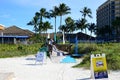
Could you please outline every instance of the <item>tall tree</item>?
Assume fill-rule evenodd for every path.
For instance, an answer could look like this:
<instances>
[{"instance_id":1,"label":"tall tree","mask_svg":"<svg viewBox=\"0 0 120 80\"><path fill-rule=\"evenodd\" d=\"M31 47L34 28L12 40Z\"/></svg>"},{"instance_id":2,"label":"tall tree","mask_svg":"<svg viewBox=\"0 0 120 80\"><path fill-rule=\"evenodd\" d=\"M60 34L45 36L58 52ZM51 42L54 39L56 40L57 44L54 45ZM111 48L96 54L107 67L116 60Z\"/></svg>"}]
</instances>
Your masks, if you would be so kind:
<instances>
[{"instance_id":1,"label":"tall tree","mask_svg":"<svg viewBox=\"0 0 120 80\"><path fill-rule=\"evenodd\" d=\"M45 8L41 8L39 12L36 13L39 15L39 28L38 29L40 34L41 31L42 26L43 28L43 22L44 24L43 19L44 18L50 18L49 14L46 10Z\"/></svg>"},{"instance_id":2,"label":"tall tree","mask_svg":"<svg viewBox=\"0 0 120 80\"><path fill-rule=\"evenodd\" d=\"M67 28L66 25L61 25L59 28L60 31L62 31L63 37L63 44L65 44L65 32L67 32Z\"/></svg>"},{"instance_id":3,"label":"tall tree","mask_svg":"<svg viewBox=\"0 0 120 80\"><path fill-rule=\"evenodd\" d=\"M68 34L70 32L71 33L76 30L75 23L75 22L71 17L67 17L65 20L67 30ZM71 38L70 40L71 36L66 36L69 38L69 42L71 40Z\"/></svg>"},{"instance_id":4,"label":"tall tree","mask_svg":"<svg viewBox=\"0 0 120 80\"><path fill-rule=\"evenodd\" d=\"M86 21L87 22L86 18L87 16L91 18L92 18L91 14L92 15L91 9L86 7L84 7L83 10L80 11L80 14L81 12L83 17ZM87 34L86 30L87 26L85 26L85 33Z\"/></svg>"},{"instance_id":5,"label":"tall tree","mask_svg":"<svg viewBox=\"0 0 120 80\"><path fill-rule=\"evenodd\" d=\"M107 40L109 40L111 38L112 32L112 28L108 25L106 25L100 28L97 27L96 32L97 36L102 39Z\"/></svg>"},{"instance_id":6,"label":"tall tree","mask_svg":"<svg viewBox=\"0 0 120 80\"><path fill-rule=\"evenodd\" d=\"M112 27L109 26L111 25L106 25L105 24L104 29L106 36L104 37L107 37L107 40L111 40L110 39L112 35Z\"/></svg>"},{"instance_id":7,"label":"tall tree","mask_svg":"<svg viewBox=\"0 0 120 80\"><path fill-rule=\"evenodd\" d=\"M31 21L26 24L29 25L34 26L34 30L36 34L38 31L38 29L39 17L38 13L35 13L35 15Z\"/></svg>"},{"instance_id":8,"label":"tall tree","mask_svg":"<svg viewBox=\"0 0 120 80\"><path fill-rule=\"evenodd\" d=\"M66 25L67 27L67 31L71 33L71 32L75 31L75 24L74 20L70 17L67 17L65 20Z\"/></svg>"},{"instance_id":9,"label":"tall tree","mask_svg":"<svg viewBox=\"0 0 120 80\"><path fill-rule=\"evenodd\" d=\"M46 34L48 29L53 29L53 26L47 21L43 23L43 26L45 27L42 28L44 32L45 30Z\"/></svg>"},{"instance_id":10,"label":"tall tree","mask_svg":"<svg viewBox=\"0 0 120 80\"><path fill-rule=\"evenodd\" d=\"M83 29L85 29L87 25L86 22L87 22L86 19L82 18L80 21L80 19L76 21L76 26L78 31L80 29L82 33Z\"/></svg>"},{"instance_id":11,"label":"tall tree","mask_svg":"<svg viewBox=\"0 0 120 80\"><path fill-rule=\"evenodd\" d=\"M63 3L59 5L58 10L58 14L60 17L60 27L62 23L62 16L68 14L69 14L71 9L70 10L69 6L65 6L67 5ZM63 39L63 44L65 44L65 42L64 38ZM62 33L63 31L63 37L64 37L64 31L63 29Z\"/></svg>"},{"instance_id":12,"label":"tall tree","mask_svg":"<svg viewBox=\"0 0 120 80\"><path fill-rule=\"evenodd\" d=\"M94 31L96 26L95 23L90 23L88 26L88 30L92 33L90 35L92 36L92 34Z\"/></svg>"},{"instance_id":13,"label":"tall tree","mask_svg":"<svg viewBox=\"0 0 120 80\"><path fill-rule=\"evenodd\" d=\"M63 29L66 33L68 29L67 29L66 25L61 25L59 28L60 31L63 31Z\"/></svg>"},{"instance_id":14,"label":"tall tree","mask_svg":"<svg viewBox=\"0 0 120 80\"><path fill-rule=\"evenodd\" d=\"M91 9L86 7L84 7L83 10L79 11L81 12L84 19L86 19L87 16L91 18L92 18L91 13L92 15Z\"/></svg>"},{"instance_id":15,"label":"tall tree","mask_svg":"<svg viewBox=\"0 0 120 80\"><path fill-rule=\"evenodd\" d=\"M65 4L63 3L59 5L58 10L58 14L60 17L60 27L62 23L62 16L68 14L69 14L71 9L69 8L70 7Z\"/></svg>"},{"instance_id":16,"label":"tall tree","mask_svg":"<svg viewBox=\"0 0 120 80\"><path fill-rule=\"evenodd\" d=\"M117 17L112 23L112 25L115 30L116 34L116 38L119 37L120 33L120 17Z\"/></svg>"},{"instance_id":17,"label":"tall tree","mask_svg":"<svg viewBox=\"0 0 120 80\"><path fill-rule=\"evenodd\" d=\"M56 41L56 18L58 15L58 7L54 6L53 10L50 10L50 16L55 18L55 43Z\"/></svg>"}]
</instances>

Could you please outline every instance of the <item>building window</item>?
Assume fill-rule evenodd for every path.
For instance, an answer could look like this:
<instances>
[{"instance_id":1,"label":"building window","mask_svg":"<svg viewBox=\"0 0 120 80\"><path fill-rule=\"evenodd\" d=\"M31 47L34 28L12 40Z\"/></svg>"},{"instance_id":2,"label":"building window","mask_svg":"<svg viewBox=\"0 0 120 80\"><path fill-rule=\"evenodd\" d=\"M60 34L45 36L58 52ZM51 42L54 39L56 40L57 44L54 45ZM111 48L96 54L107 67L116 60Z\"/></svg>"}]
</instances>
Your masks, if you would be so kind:
<instances>
[{"instance_id":1,"label":"building window","mask_svg":"<svg viewBox=\"0 0 120 80\"><path fill-rule=\"evenodd\" d=\"M111 6L111 9L115 9L115 6Z\"/></svg>"},{"instance_id":2,"label":"building window","mask_svg":"<svg viewBox=\"0 0 120 80\"><path fill-rule=\"evenodd\" d=\"M111 10L111 14L114 15L115 14L115 10Z\"/></svg>"},{"instance_id":3,"label":"building window","mask_svg":"<svg viewBox=\"0 0 120 80\"><path fill-rule=\"evenodd\" d=\"M114 5L116 3L113 1L111 1L111 5Z\"/></svg>"}]
</instances>

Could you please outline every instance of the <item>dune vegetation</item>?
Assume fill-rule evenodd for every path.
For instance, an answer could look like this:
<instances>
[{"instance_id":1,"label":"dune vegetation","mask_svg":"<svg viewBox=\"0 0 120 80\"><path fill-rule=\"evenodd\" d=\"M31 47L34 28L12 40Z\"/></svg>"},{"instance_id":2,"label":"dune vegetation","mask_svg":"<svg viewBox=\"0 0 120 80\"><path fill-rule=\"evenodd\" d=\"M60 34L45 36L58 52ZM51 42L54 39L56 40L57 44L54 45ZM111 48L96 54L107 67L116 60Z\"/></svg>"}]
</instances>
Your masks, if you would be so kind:
<instances>
[{"instance_id":1,"label":"dune vegetation","mask_svg":"<svg viewBox=\"0 0 120 80\"><path fill-rule=\"evenodd\" d=\"M79 49L78 49L80 54L84 54L83 60L80 64L73 66L75 67L79 67L90 68L90 55L93 54L100 54L105 53L106 54L106 58L107 64L108 69L113 70L120 70L120 48L119 50L120 46L120 43L111 43L97 44L83 43L85 44L79 44Z\"/></svg>"},{"instance_id":2,"label":"dune vegetation","mask_svg":"<svg viewBox=\"0 0 120 80\"><path fill-rule=\"evenodd\" d=\"M32 54L36 54L37 50L38 51L42 44L41 43L37 43L37 44L26 45L18 44L0 44L0 58L14 57L24 56Z\"/></svg>"},{"instance_id":3,"label":"dune vegetation","mask_svg":"<svg viewBox=\"0 0 120 80\"><path fill-rule=\"evenodd\" d=\"M78 52L79 54L83 54L85 56L81 57L83 58L83 61L77 65L73 66L79 68L79 67L90 68L90 55L93 54L98 54L105 53L106 55L108 69L113 70L119 70L120 68L120 43L106 43L102 44L90 43L79 43L78 46ZM0 44L0 58L15 57L30 55L32 54L36 54L40 47L41 47L42 43L35 43L37 44L25 45L19 44L15 45L11 44L13 45L9 44ZM71 53L74 53L74 47L75 47L73 44Z\"/></svg>"}]
</instances>

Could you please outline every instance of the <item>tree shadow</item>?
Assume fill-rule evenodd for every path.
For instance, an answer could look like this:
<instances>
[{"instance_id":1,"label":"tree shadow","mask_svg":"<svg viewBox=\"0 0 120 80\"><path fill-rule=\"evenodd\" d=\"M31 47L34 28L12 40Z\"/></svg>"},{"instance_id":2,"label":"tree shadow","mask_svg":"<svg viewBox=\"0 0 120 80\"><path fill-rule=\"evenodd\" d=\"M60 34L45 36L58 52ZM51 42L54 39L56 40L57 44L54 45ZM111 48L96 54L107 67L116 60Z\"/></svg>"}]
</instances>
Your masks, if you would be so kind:
<instances>
[{"instance_id":1,"label":"tree shadow","mask_svg":"<svg viewBox=\"0 0 120 80\"><path fill-rule=\"evenodd\" d=\"M39 66L44 64L38 63L40 64L36 64L32 63L34 64L26 64L24 65L31 66Z\"/></svg>"},{"instance_id":2,"label":"tree shadow","mask_svg":"<svg viewBox=\"0 0 120 80\"><path fill-rule=\"evenodd\" d=\"M37 58L27 58L24 60L35 60Z\"/></svg>"},{"instance_id":3,"label":"tree shadow","mask_svg":"<svg viewBox=\"0 0 120 80\"><path fill-rule=\"evenodd\" d=\"M84 78L82 79L75 79L78 80L91 80L91 78Z\"/></svg>"}]
</instances>

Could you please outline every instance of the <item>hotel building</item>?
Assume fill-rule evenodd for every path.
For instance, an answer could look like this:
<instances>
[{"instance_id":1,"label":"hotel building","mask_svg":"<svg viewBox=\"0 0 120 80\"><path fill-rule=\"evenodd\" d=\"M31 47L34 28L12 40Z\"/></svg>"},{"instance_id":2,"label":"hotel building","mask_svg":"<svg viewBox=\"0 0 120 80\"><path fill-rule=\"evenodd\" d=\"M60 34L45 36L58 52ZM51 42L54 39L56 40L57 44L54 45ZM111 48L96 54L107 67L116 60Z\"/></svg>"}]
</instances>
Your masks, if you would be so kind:
<instances>
[{"instance_id":1,"label":"hotel building","mask_svg":"<svg viewBox=\"0 0 120 80\"><path fill-rule=\"evenodd\" d=\"M120 0L107 0L107 1L98 7L97 12L97 24L98 28L103 27L107 25L110 25L111 26L112 21L115 20L116 17L120 17Z\"/></svg>"}]
</instances>

